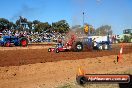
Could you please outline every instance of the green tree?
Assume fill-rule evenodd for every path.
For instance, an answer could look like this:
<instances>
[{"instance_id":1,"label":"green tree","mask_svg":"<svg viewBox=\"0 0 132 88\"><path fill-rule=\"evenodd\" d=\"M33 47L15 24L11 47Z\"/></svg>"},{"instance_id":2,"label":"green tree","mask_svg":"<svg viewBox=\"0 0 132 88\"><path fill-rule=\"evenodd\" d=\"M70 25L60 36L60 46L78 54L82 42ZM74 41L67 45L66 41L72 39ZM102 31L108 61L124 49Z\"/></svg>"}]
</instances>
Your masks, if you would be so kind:
<instances>
[{"instance_id":1,"label":"green tree","mask_svg":"<svg viewBox=\"0 0 132 88\"><path fill-rule=\"evenodd\" d=\"M8 28L12 30L16 29L16 24L12 23L14 22L9 22L8 27Z\"/></svg>"},{"instance_id":2,"label":"green tree","mask_svg":"<svg viewBox=\"0 0 132 88\"><path fill-rule=\"evenodd\" d=\"M42 23L44 22L40 22L37 27L38 30L39 28L39 32L45 31L49 31L49 30L51 26L48 22Z\"/></svg>"},{"instance_id":3,"label":"green tree","mask_svg":"<svg viewBox=\"0 0 132 88\"><path fill-rule=\"evenodd\" d=\"M16 29L16 25L12 22L11 22L8 20L4 18L0 18L0 31L4 31L2 30L7 29L13 30Z\"/></svg>"},{"instance_id":4,"label":"green tree","mask_svg":"<svg viewBox=\"0 0 132 88\"><path fill-rule=\"evenodd\" d=\"M8 20L4 18L0 18L0 23L4 25L8 24L10 22Z\"/></svg>"},{"instance_id":5,"label":"green tree","mask_svg":"<svg viewBox=\"0 0 132 88\"><path fill-rule=\"evenodd\" d=\"M41 22L37 20L35 20L34 19L33 24L37 24Z\"/></svg>"},{"instance_id":6,"label":"green tree","mask_svg":"<svg viewBox=\"0 0 132 88\"><path fill-rule=\"evenodd\" d=\"M51 27L51 25L47 22L41 22L37 20L34 20L33 23L33 28L36 32L49 31L49 30Z\"/></svg>"},{"instance_id":7,"label":"green tree","mask_svg":"<svg viewBox=\"0 0 132 88\"><path fill-rule=\"evenodd\" d=\"M38 28L38 24L42 23L41 22L37 20L35 20L31 23L33 23L32 26L34 30L34 31L39 32L40 30Z\"/></svg>"},{"instance_id":8,"label":"green tree","mask_svg":"<svg viewBox=\"0 0 132 88\"><path fill-rule=\"evenodd\" d=\"M69 31L69 24L65 21L67 20L60 20L60 21L53 23L52 22L52 27L53 31L60 32L60 33L64 33Z\"/></svg>"},{"instance_id":9,"label":"green tree","mask_svg":"<svg viewBox=\"0 0 132 88\"><path fill-rule=\"evenodd\" d=\"M125 35L124 36L124 40L122 41L127 43L131 41L131 38L129 36Z\"/></svg>"},{"instance_id":10,"label":"green tree","mask_svg":"<svg viewBox=\"0 0 132 88\"><path fill-rule=\"evenodd\" d=\"M27 22L28 28L32 30L33 25L34 24L30 21Z\"/></svg>"},{"instance_id":11,"label":"green tree","mask_svg":"<svg viewBox=\"0 0 132 88\"><path fill-rule=\"evenodd\" d=\"M6 19L4 18L0 18L0 29L1 31L5 29L6 27L7 29L10 22Z\"/></svg>"},{"instance_id":12,"label":"green tree","mask_svg":"<svg viewBox=\"0 0 132 88\"><path fill-rule=\"evenodd\" d=\"M104 36L105 35L112 34L111 26L107 25L102 25L104 26L100 26L100 27L96 29L95 35L99 35Z\"/></svg>"}]
</instances>

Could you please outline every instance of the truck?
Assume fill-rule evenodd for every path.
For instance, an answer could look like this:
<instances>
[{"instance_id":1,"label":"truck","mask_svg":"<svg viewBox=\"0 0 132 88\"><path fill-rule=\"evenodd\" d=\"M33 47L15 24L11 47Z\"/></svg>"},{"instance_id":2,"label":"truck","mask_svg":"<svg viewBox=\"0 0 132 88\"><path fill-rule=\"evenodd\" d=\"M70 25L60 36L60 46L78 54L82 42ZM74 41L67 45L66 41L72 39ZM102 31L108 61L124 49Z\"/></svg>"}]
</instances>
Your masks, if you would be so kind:
<instances>
[{"instance_id":1,"label":"truck","mask_svg":"<svg viewBox=\"0 0 132 88\"><path fill-rule=\"evenodd\" d=\"M132 41L132 29L124 29L123 32L123 34L119 35L118 34L116 39L118 43L122 42L131 43Z\"/></svg>"}]
</instances>

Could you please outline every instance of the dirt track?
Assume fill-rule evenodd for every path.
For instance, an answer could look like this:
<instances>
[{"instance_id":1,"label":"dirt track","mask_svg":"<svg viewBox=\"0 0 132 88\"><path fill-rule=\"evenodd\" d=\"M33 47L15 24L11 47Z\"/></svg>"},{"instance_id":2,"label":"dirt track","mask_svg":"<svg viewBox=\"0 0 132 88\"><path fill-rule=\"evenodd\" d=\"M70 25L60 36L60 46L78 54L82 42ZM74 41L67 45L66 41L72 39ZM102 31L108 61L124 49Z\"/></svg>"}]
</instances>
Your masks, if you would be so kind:
<instances>
[{"instance_id":1,"label":"dirt track","mask_svg":"<svg viewBox=\"0 0 132 88\"><path fill-rule=\"evenodd\" d=\"M82 87L78 85L77 84L75 79L78 71L78 67L80 67L80 66L85 70L87 74L106 74L123 71L128 70L128 74L130 74L130 72L132 69L132 62L131 57L132 59L132 53L128 53L130 54L123 54L123 58L121 62L121 63L114 62L116 55L105 56L101 57L92 58L88 58L77 60L69 60L54 62L41 63L33 64L18 66L0 67L0 88L121 88L117 86L119 85L117 84L116 83L117 87L111 87L113 86L107 87L109 86L108 84L100 87L97 87L99 86L94 84L93 83L94 87L91 87L91 85L86 85L86 87ZM65 84L68 84L67 83L75 86L71 87L57 87ZM131 69L129 70L127 69ZM100 83L99 85L101 85Z\"/></svg>"},{"instance_id":2,"label":"dirt track","mask_svg":"<svg viewBox=\"0 0 132 88\"><path fill-rule=\"evenodd\" d=\"M66 83L72 83L73 85L77 85L75 79L76 75L78 71L78 67L83 66L83 67L86 71L86 73L91 74L105 74L112 73L116 71L121 71L129 69L132 69L132 59L131 61L132 55L132 44L127 44L123 45L125 46L123 50L123 58L120 64L116 62L116 57L119 52L120 49L119 44L114 44L116 45L112 45L113 49L109 51L102 51L82 52L61 52L57 54L53 52L51 53L47 52L48 45L47 47L43 46L38 46L20 47L1 47L0 50L0 67L1 65L0 69L0 88L54 88L60 85L62 85ZM86 88L94 88L89 86ZM113 88L111 87L103 87L105 88ZM78 88L76 87L70 87L73 88ZM118 88L120 87L116 87L114 88ZM77 87L80 88L80 86ZM101 88L103 88L102 87L98 87Z\"/></svg>"},{"instance_id":3,"label":"dirt track","mask_svg":"<svg viewBox=\"0 0 132 88\"><path fill-rule=\"evenodd\" d=\"M6 48L8 47L2 48L0 48L0 66L16 66L28 64L40 63L51 62L63 60L73 60L77 59L92 58L106 56L112 55L116 55L118 54L120 49L120 45L118 44L114 44L116 45L112 45L112 48L114 49L107 51L108 50L102 51L98 51L76 52L63 52L57 53L51 52L47 52L47 48L50 46L37 46L21 47L12 47ZM132 51L132 44L124 44L123 52L124 54L131 53Z\"/></svg>"}]
</instances>

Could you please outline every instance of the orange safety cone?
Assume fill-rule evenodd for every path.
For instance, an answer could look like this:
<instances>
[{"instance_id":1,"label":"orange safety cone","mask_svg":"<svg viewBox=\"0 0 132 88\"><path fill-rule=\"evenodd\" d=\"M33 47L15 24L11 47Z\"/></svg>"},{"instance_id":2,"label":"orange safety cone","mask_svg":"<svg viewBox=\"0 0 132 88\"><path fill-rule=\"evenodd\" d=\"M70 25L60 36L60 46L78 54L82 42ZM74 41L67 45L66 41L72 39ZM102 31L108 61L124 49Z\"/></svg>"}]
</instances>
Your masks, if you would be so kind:
<instances>
[{"instance_id":1,"label":"orange safety cone","mask_svg":"<svg viewBox=\"0 0 132 88\"><path fill-rule=\"evenodd\" d=\"M124 46L122 42L121 46L120 51L117 57L117 62L121 62L121 58L123 51L123 46Z\"/></svg>"},{"instance_id":2,"label":"orange safety cone","mask_svg":"<svg viewBox=\"0 0 132 88\"><path fill-rule=\"evenodd\" d=\"M79 68L78 71L78 75L85 75L85 71L83 69Z\"/></svg>"},{"instance_id":3,"label":"orange safety cone","mask_svg":"<svg viewBox=\"0 0 132 88\"><path fill-rule=\"evenodd\" d=\"M117 57L117 62L120 62L121 56L120 52L119 55Z\"/></svg>"}]
</instances>

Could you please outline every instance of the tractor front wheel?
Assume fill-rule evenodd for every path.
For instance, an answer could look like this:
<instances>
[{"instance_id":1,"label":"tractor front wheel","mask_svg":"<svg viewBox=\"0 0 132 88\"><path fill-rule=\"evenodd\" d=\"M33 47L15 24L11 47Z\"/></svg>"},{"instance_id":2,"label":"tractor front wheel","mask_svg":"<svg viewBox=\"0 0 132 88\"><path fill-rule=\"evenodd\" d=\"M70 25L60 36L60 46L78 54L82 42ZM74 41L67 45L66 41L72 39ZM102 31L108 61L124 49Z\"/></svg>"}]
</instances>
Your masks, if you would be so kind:
<instances>
[{"instance_id":1,"label":"tractor front wheel","mask_svg":"<svg viewBox=\"0 0 132 88\"><path fill-rule=\"evenodd\" d=\"M3 45L6 47L10 47L10 42L7 42Z\"/></svg>"},{"instance_id":2,"label":"tractor front wheel","mask_svg":"<svg viewBox=\"0 0 132 88\"><path fill-rule=\"evenodd\" d=\"M51 52L51 49L49 47L48 52Z\"/></svg>"},{"instance_id":3,"label":"tractor front wheel","mask_svg":"<svg viewBox=\"0 0 132 88\"><path fill-rule=\"evenodd\" d=\"M57 49L54 51L57 53L59 53L59 50Z\"/></svg>"}]
</instances>

